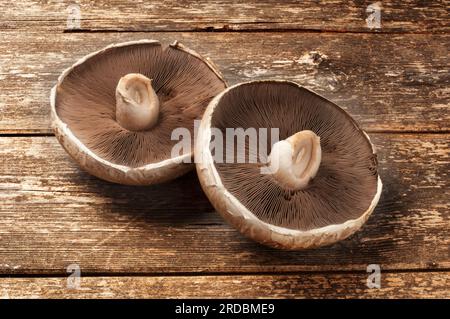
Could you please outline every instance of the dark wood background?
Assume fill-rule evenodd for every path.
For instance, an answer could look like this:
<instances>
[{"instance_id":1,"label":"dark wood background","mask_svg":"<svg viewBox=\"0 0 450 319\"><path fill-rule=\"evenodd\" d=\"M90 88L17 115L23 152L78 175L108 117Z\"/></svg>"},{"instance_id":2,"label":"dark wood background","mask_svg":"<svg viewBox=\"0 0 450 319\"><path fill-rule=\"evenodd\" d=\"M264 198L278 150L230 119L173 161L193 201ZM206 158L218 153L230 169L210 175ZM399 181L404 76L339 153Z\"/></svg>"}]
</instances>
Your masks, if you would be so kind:
<instances>
[{"instance_id":1,"label":"dark wood background","mask_svg":"<svg viewBox=\"0 0 450 319\"><path fill-rule=\"evenodd\" d=\"M367 1L183 1L78 1L81 12L81 30L67 30L68 1L0 1L0 297L298 297L450 297L449 142L450 130L449 1L382 1L381 29L369 29L365 21ZM243 237L219 217L201 191L194 172L168 184L149 187L127 187L100 181L77 168L55 139L49 124L49 92L61 71L83 56L111 43L146 38L169 43L177 40L213 60L222 71L229 84L258 79L278 78L296 81L339 104L351 114L371 136L379 152L380 172L384 187L380 203L363 229L348 239L329 247L299 252L279 251L261 246ZM380 264L382 272L381 289L370 289L366 287L367 264ZM82 276L80 289L67 288L67 266L79 264Z\"/></svg>"}]
</instances>

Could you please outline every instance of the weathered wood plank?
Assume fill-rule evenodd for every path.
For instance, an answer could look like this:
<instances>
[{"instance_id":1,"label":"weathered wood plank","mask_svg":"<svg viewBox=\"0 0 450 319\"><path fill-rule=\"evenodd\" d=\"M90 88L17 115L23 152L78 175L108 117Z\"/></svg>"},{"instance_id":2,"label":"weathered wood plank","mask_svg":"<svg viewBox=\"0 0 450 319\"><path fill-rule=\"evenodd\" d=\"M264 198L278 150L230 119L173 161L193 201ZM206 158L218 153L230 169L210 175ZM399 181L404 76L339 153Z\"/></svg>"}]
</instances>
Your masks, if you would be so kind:
<instances>
[{"instance_id":1,"label":"weathered wood plank","mask_svg":"<svg viewBox=\"0 0 450 319\"><path fill-rule=\"evenodd\" d=\"M380 174L385 186L380 203L364 228L349 239L329 247L300 252L279 251L261 246L244 238L217 215L200 189L194 172L171 183L149 187L127 187L101 181L79 170L53 137L0 137L0 274L35 273L60 274L65 272L67 266L74 263L80 265L82 272L97 273L240 272L365 270L368 264L380 264L383 269L441 269L450 267L449 165L449 135L431 134L422 135L370 134L379 152Z\"/></svg>"},{"instance_id":2,"label":"weathered wood plank","mask_svg":"<svg viewBox=\"0 0 450 319\"><path fill-rule=\"evenodd\" d=\"M109 0L93 1L81 0L75 2L79 4L80 19L79 27L83 30L169 31L210 30L271 30L276 29L375 32L444 32L450 29L448 18L448 1L423 2L418 0L378 2L381 6L381 21L380 28L376 25L365 22L369 15L367 8L376 1L369 0L353 2L338 0L322 2L307 0L274 1L270 0L259 1L255 0L242 2L233 0L193 1L142 1ZM2 1L0 8L2 15L0 29L30 28L48 29L61 31L73 28L74 24L67 25L68 14L75 12L70 7L73 2L53 1L37 1L27 0L18 2Z\"/></svg>"},{"instance_id":3,"label":"weathered wood plank","mask_svg":"<svg viewBox=\"0 0 450 319\"><path fill-rule=\"evenodd\" d=\"M85 277L81 275L79 289L74 288L72 279L63 278L0 278L0 297L9 298L129 298L239 298L413 298L449 298L450 272L386 273L381 272L380 289L367 287L367 274L361 273L332 274L310 273L291 275L204 276L146 277Z\"/></svg>"},{"instance_id":4,"label":"weathered wood plank","mask_svg":"<svg viewBox=\"0 0 450 319\"><path fill-rule=\"evenodd\" d=\"M4 32L0 44L0 133L51 132L49 125L49 92L61 71L86 54L111 43L144 38L155 38L167 43L177 39L203 54L212 58L223 72L230 84L249 80L273 78L294 80L334 101L350 112L367 131L439 131L448 132L450 128L450 92L448 86L450 79L450 59L448 53L450 45L450 35L415 35L299 33L130 33L59 34Z\"/></svg>"}]
</instances>

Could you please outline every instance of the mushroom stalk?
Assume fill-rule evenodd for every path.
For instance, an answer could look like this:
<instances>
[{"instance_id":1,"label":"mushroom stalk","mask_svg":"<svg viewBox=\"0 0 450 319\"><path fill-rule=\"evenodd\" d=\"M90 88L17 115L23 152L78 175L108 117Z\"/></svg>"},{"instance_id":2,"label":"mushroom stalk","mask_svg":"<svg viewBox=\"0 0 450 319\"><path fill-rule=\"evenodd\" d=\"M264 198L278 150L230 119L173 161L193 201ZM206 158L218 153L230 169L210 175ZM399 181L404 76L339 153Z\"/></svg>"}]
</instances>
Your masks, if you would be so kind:
<instances>
[{"instance_id":1,"label":"mushroom stalk","mask_svg":"<svg viewBox=\"0 0 450 319\"><path fill-rule=\"evenodd\" d=\"M309 130L305 130L297 133L284 140L278 142L273 145L269 158L269 171L278 182L284 187L297 190L305 188L309 184L310 180L314 178L320 165L321 159L321 153L320 138L313 132Z\"/></svg>"},{"instance_id":2,"label":"mushroom stalk","mask_svg":"<svg viewBox=\"0 0 450 319\"><path fill-rule=\"evenodd\" d=\"M123 127L131 131L141 131L150 129L155 125L158 119L159 111L159 100L151 84L152 80L141 74L135 73L131 73L120 78L116 88L116 121Z\"/></svg>"}]
</instances>

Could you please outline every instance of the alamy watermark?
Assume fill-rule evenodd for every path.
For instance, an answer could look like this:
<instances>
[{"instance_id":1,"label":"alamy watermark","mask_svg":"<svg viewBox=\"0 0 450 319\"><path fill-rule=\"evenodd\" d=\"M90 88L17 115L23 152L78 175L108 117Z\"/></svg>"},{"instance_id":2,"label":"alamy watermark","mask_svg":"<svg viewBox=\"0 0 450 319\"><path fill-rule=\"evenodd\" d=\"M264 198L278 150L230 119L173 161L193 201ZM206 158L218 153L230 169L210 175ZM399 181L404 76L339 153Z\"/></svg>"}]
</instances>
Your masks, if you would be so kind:
<instances>
[{"instance_id":1,"label":"alamy watermark","mask_svg":"<svg viewBox=\"0 0 450 319\"><path fill-rule=\"evenodd\" d=\"M280 140L279 135L279 128L226 128L224 131L218 128L210 127L211 133L210 150L215 163L231 163L272 164L270 170L267 166L261 167L261 171L264 175L270 173L277 169L276 163L269 163L269 150L272 145ZM173 147L171 153L171 158L181 158L181 155L191 153L197 134L201 121L195 119L194 124L194 138L188 128L180 127L173 130L171 136L171 140L178 141ZM187 163L192 163L191 157L183 157L180 161ZM196 162L201 162L203 158L196 158Z\"/></svg>"},{"instance_id":2,"label":"alamy watermark","mask_svg":"<svg viewBox=\"0 0 450 319\"><path fill-rule=\"evenodd\" d=\"M381 2L376 2L367 6L366 11L368 15L365 21L366 21L367 27L370 29L380 29L381 27L381 11L382 7Z\"/></svg>"},{"instance_id":3,"label":"alamy watermark","mask_svg":"<svg viewBox=\"0 0 450 319\"><path fill-rule=\"evenodd\" d=\"M66 26L67 30L80 30L81 28L81 10L79 5L74 3L75 4L70 4L67 8L68 15L67 16L67 21Z\"/></svg>"},{"instance_id":4,"label":"alamy watermark","mask_svg":"<svg viewBox=\"0 0 450 319\"><path fill-rule=\"evenodd\" d=\"M79 265L77 264L70 264L66 269L67 273L71 274L67 277L67 283L66 285L68 289L80 289L81 287L81 269Z\"/></svg>"},{"instance_id":5,"label":"alamy watermark","mask_svg":"<svg viewBox=\"0 0 450 319\"><path fill-rule=\"evenodd\" d=\"M373 288L380 289L381 287L381 269L380 265L376 264L369 264L366 270L369 275L367 279L366 284L369 289L375 289Z\"/></svg>"}]
</instances>

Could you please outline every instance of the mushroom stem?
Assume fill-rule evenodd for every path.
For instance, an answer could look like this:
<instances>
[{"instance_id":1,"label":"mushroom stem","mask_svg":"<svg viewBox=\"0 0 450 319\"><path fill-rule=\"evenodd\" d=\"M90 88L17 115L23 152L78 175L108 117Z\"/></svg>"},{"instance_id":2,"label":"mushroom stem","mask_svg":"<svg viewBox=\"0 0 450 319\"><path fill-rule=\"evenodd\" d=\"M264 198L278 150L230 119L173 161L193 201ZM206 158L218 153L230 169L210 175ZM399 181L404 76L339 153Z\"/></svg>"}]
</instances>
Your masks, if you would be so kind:
<instances>
[{"instance_id":1,"label":"mushroom stem","mask_svg":"<svg viewBox=\"0 0 450 319\"><path fill-rule=\"evenodd\" d=\"M284 140L278 142L273 145L269 158L269 171L278 182L284 187L297 190L305 188L309 184L310 180L314 178L320 165L321 159L321 153L320 138L313 132L309 130L305 130L297 133Z\"/></svg>"},{"instance_id":2,"label":"mushroom stem","mask_svg":"<svg viewBox=\"0 0 450 319\"><path fill-rule=\"evenodd\" d=\"M116 88L116 121L123 127L131 131L141 131L150 129L155 125L158 119L159 111L159 100L151 84L152 80L141 74L135 73L131 73L120 78Z\"/></svg>"}]
</instances>

